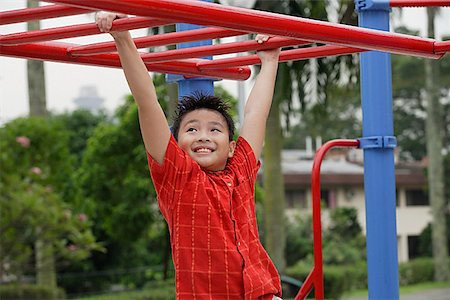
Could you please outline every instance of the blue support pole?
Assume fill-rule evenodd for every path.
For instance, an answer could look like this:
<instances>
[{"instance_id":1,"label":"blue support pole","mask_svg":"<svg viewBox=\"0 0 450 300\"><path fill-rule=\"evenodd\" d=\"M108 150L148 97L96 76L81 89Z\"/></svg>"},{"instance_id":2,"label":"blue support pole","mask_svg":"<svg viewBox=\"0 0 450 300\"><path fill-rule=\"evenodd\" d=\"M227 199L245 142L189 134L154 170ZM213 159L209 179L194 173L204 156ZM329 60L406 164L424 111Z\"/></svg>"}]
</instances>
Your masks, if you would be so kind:
<instances>
[{"instance_id":1,"label":"blue support pole","mask_svg":"<svg viewBox=\"0 0 450 300\"><path fill-rule=\"evenodd\" d=\"M167 81L176 81L178 84L178 92L180 100L184 96L193 94L195 92L202 92L203 94L214 95L214 82L212 79L202 78L191 78L187 79L182 76L169 74L167 77ZM202 41L188 42L177 45L177 48L187 48L199 46L204 46L213 44L211 40L204 40ZM180 31L191 30L204 27L199 25L187 24L182 23L180 24L176 24L176 31ZM212 2L212 0L200 0L206 2ZM211 57L207 57L208 59L212 59Z\"/></svg>"},{"instance_id":2,"label":"blue support pole","mask_svg":"<svg viewBox=\"0 0 450 300\"><path fill-rule=\"evenodd\" d=\"M399 293L396 218L395 172L394 157L394 149L396 142L393 135L392 86L390 54L375 51L360 54L361 87L363 122L363 137L360 142L364 151L364 172L366 207L366 228L368 275L369 299L399 299ZM380 30L389 31L389 0L355 0L356 7L359 15L359 26Z\"/></svg>"}]
</instances>

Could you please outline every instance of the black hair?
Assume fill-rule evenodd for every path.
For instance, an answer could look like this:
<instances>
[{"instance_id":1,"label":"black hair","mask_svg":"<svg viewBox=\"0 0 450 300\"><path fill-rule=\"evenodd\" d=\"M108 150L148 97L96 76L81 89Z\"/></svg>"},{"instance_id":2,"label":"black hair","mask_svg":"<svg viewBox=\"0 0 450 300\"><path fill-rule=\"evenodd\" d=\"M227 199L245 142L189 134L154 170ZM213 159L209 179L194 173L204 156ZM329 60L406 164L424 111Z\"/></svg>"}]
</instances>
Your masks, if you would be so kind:
<instances>
[{"instance_id":1,"label":"black hair","mask_svg":"<svg viewBox=\"0 0 450 300\"><path fill-rule=\"evenodd\" d=\"M226 101L218 97L211 95L207 95L200 92L196 92L191 95L185 96L179 101L174 119L173 120L172 131L175 138L177 141L181 122L184 116L188 113L195 110L202 109L207 109L211 110L216 111L221 114L224 118L227 124L229 133L229 140L232 141L234 136L234 122L229 112L230 106Z\"/></svg>"}]
</instances>

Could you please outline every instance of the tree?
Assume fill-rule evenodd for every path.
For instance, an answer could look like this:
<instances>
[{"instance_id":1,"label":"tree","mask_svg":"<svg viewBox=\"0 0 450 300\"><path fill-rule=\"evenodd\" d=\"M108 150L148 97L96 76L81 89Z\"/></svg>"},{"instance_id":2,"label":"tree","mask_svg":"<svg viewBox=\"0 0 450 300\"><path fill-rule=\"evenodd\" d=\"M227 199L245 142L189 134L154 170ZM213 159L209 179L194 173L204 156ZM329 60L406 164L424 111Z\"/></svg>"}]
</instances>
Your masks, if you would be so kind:
<instances>
[{"instance_id":1,"label":"tree","mask_svg":"<svg viewBox=\"0 0 450 300\"><path fill-rule=\"evenodd\" d=\"M284 272L285 260L284 209L285 205L283 179L281 169L281 146L283 142L283 131L288 132L290 128L290 122L294 114L305 111L307 106L326 105L327 101L326 91L328 86L338 81L356 83L355 76L355 68L347 67L348 72L340 72L342 66L351 66L355 63L351 56L341 56L341 57L318 59L312 59L305 61L298 61L280 64L277 79L273 104L267 123L265 145L263 154L264 162L264 181L265 197L264 204L265 208L264 221L265 225L264 236L265 247L280 273ZM291 15L324 20L328 20L327 6L329 1L269 1L261 0L256 3L256 8ZM346 22L351 22L351 9L346 8L352 3L342 2L338 12ZM295 99L299 99L300 110L294 109ZM341 74L346 74L347 78L342 78ZM280 123L283 118L285 127Z\"/></svg>"},{"instance_id":2,"label":"tree","mask_svg":"<svg viewBox=\"0 0 450 300\"><path fill-rule=\"evenodd\" d=\"M28 81L29 103L29 109L30 107L29 116L43 116L47 115L46 99L45 84L45 76L44 65L43 61L31 60L27 60L27 73ZM31 21L27 23L27 27L28 31L36 30L40 30L40 25L39 21ZM39 6L39 2L30 0L27 0L27 7L31 8Z\"/></svg>"},{"instance_id":3,"label":"tree","mask_svg":"<svg viewBox=\"0 0 450 300\"><path fill-rule=\"evenodd\" d=\"M45 283L51 287L56 287L51 283L56 283L55 271L56 267L55 262L68 263L72 261L86 259L92 250L101 250L90 230L90 222L85 214L76 212L69 204L63 201L65 187L70 176L71 164L72 160L68 151L67 134L58 122L37 117L17 119L5 125L0 131L0 147L2 151L0 162L2 169L0 176L0 187L2 191L0 198L0 231L2 236L0 247L2 255L0 265L0 272L3 279L7 275L19 278L32 270L29 266L32 254L35 254L36 265L34 269L38 277L38 282ZM51 253L46 253L49 248ZM3 268L10 265L8 269Z\"/></svg>"},{"instance_id":4,"label":"tree","mask_svg":"<svg viewBox=\"0 0 450 300\"><path fill-rule=\"evenodd\" d=\"M425 83L426 91L427 114L426 123L426 134L427 154L429 163L428 168L428 175L429 197L431 203L433 219L432 226L432 231L433 253L435 269L435 279L438 281L445 281L450 279L450 268L448 264L448 255L446 225L446 220L447 204L444 195L444 181L443 158L442 152L443 150L443 119L438 87L436 83L438 79L438 68L436 62L429 60L425 60L425 73L426 79ZM434 38L434 17L436 12L434 8L427 8L428 24L428 35Z\"/></svg>"}]
</instances>

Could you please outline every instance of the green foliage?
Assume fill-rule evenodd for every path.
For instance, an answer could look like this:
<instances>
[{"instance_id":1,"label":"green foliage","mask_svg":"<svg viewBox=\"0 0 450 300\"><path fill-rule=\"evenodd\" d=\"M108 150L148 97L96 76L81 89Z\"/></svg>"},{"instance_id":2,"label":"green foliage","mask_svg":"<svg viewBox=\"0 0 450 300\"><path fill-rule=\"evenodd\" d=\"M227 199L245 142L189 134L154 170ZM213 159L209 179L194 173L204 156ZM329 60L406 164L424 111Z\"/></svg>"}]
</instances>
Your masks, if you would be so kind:
<instances>
[{"instance_id":1,"label":"green foliage","mask_svg":"<svg viewBox=\"0 0 450 300\"><path fill-rule=\"evenodd\" d=\"M323 260L324 264L346 265L347 264L357 263L365 260L366 256L365 239L362 234L362 230L357 219L357 212L355 208L349 208L341 207L330 211L330 223L329 228L323 233Z\"/></svg>"},{"instance_id":2,"label":"green foliage","mask_svg":"<svg viewBox=\"0 0 450 300\"><path fill-rule=\"evenodd\" d=\"M58 122L67 130L69 142L69 152L76 157L76 167L81 163L81 159L87 144L88 139L89 139L97 125L102 122L107 120L107 116L103 113L98 114L94 114L87 110L81 109L69 113L65 113L60 115L53 115L52 118Z\"/></svg>"},{"instance_id":3,"label":"green foliage","mask_svg":"<svg viewBox=\"0 0 450 300\"><path fill-rule=\"evenodd\" d=\"M65 292L61 289L54 289L44 286L25 284L9 284L7 285L0 285L0 299L5 300L42 300L65 299Z\"/></svg>"},{"instance_id":4,"label":"green foliage","mask_svg":"<svg viewBox=\"0 0 450 300\"><path fill-rule=\"evenodd\" d=\"M362 262L356 265L329 265L325 264L323 268L324 278L324 291L326 299L338 299L348 290L363 288L367 286L367 275L365 263ZM300 262L295 265L286 269L286 275L299 279L299 280L304 281L312 269L312 264L307 264Z\"/></svg>"},{"instance_id":5,"label":"green foliage","mask_svg":"<svg viewBox=\"0 0 450 300\"><path fill-rule=\"evenodd\" d=\"M0 262L0 276L13 275L19 276L33 269L29 264L32 260L33 252L33 244L38 240L42 241L54 248L57 261L66 263L84 259L94 250L101 250L100 245L96 243L90 228L91 224L86 215L80 212L75 212L70 205L63 201L67 193L67 183L71 178L70 172L72 160L68 150L67 132L63 130L58 122L41 118L21 118L10 122L0 129L0 162L2 169L0 176L0 232L2 236L0 248L2 254Z\"/></svg>"},{"instance_id":6,"label":"green foliage","mask_svg":"<svg viewBox=\"0 0 450 300\"><path fill-rule=\"evenodd\" d=\"M295 216L289 219L286 223L286 264L289 266L293 265L300 260L305 259L311 262L312 258L313 247L312 226L312 220L311 216L304 218L300 216Z\"/></svg>"},{"instance_id":7,"label":"green foliage","mask_svg":"<svg viewBox=\"0 0 450 300\"><path fill-rule=\"evenodd\" d=\"M404 286L405 285L409 285L426 282L430 282L434 281L434 263L432 258L428 258L422 257L424 258L419 258L409 261L405 263L401 263L399 266L399 275L400 285ZM448 262L450 266L450 259Z\"/></svg>"}]
</instances>

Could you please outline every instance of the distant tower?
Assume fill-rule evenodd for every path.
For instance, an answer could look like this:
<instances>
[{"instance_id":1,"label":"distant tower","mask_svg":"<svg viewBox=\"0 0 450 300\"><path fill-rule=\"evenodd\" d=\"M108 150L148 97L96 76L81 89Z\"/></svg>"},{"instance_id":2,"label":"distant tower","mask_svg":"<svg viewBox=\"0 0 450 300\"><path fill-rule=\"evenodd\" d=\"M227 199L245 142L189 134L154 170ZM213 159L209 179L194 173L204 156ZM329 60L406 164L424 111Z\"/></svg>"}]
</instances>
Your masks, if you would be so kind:
<instances>
[{"instance_id":1,"label":"distant tower","mask_svg":"<svg viewBox=\"0 0 450 300\"><path fill-rule=\"evenodd\" d=\"M74 99L74 103L76 104L78 110L79 109L86 109L94 113L99 111L99 110L103 108L102 103L103 105L104 99L99 96L97 91L97 87L95 86L82 86L80 89L80 93L78 97Z\"/></svg>"}]
</instances>

